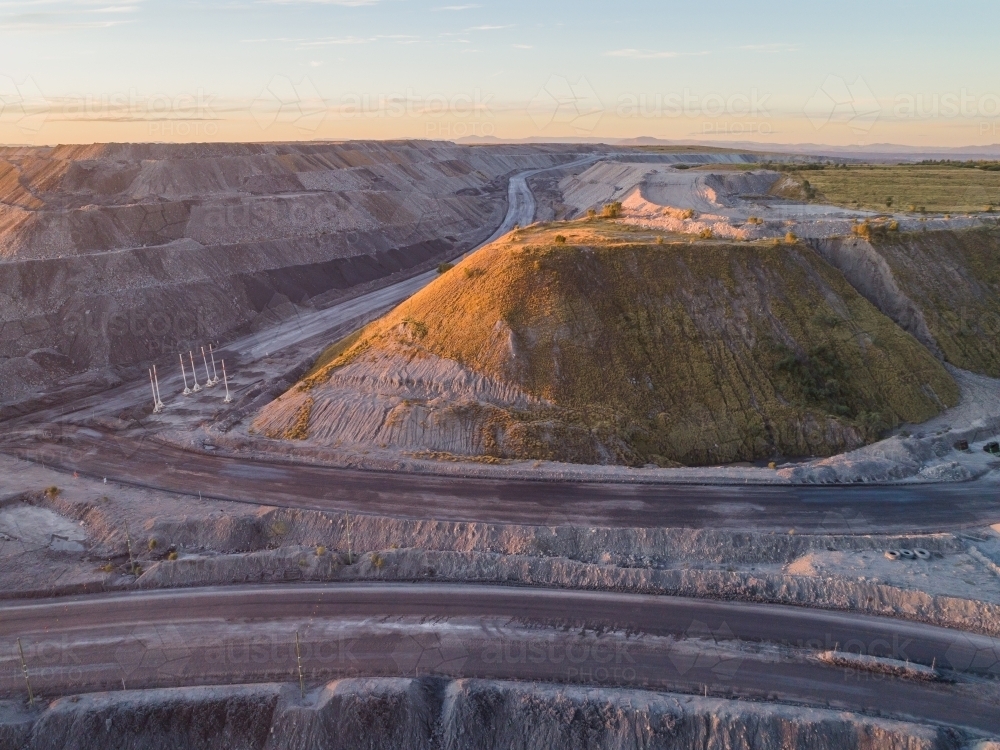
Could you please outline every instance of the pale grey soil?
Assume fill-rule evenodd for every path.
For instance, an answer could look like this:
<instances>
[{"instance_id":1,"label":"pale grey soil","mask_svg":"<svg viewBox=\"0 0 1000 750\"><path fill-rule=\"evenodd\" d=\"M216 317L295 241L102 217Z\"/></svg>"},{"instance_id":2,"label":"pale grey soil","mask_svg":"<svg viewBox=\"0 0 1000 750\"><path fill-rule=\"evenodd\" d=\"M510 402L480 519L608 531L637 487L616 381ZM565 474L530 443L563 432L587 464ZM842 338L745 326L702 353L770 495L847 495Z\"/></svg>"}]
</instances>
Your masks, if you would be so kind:
<instances>
[{"instance_id":1,"label":"pale grey soil","mask_svg":"<svg viewBox=\"0 0 1000 750\"><path fill-rule=\"evenodd\" d=\"M701 747L717 750L766 750L805 746L815 750L930 750L971 747L981 739L958 730L833 711L632 690L618 691L523 683L423 678L419 679L347 679L330 683L299 697L297 686L277 685L196 688L98 694L64 698L31 711L15 705L0 705L0 742L6 747L30 750L101 748L134 748L173 750L177 748L258 748L270 750L308 748L402 748L555 750L585 748L631 749Z\"/></svg>"},{"instance_id":2,"label":"pale grey soil","mask_svg":"<svg viewBox=\"0 0 1000 750\"><path fill-rule=\"evenodd\" d=\"M844 519L817 517L815 527L780 533L682 529L622 529L575 526L569 519L555 514L545 526L422 521L273 508L177 496L70 477L21 461L0 457L0 494L10 498L0 510L0 574L5 594L22 596L137 587L153 588L251 582L385 580L467 581L658 593L785 603L890 615L1000 635L1000 533L988 528L965 534L879 535L877 519L854 518L853 534L827 533L825 523L841 529ZM889 561L884 550L920 547L933 553L927 561ZM130 575L129 540L142 576ZM59 487L54 498L43 494L44 487Z\"/></svg>"}]
</instances>

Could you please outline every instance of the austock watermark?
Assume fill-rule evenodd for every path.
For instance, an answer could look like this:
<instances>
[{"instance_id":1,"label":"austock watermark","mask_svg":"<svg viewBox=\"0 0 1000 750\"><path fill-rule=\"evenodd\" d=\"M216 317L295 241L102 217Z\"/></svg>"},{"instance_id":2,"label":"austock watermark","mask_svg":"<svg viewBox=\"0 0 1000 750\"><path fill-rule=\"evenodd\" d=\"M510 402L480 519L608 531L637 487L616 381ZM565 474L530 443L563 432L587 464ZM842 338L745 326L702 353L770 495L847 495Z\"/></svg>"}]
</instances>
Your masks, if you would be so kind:
<instances>
[{"instance_id":1,"label":"austock watermark","mask_svg":"<svg viewBox=\"0 0 1000 750\"><path fill-rule=\"evenodd\" d=\"M423 136L430 139L450 140L473 136L487 137L496 135L495 115L491 103L495 95L476 88L468 92L438 93L422 93L413 89L384 93L364 93L352 92L343 94L333 112L338 119L350 122L357 121L414 119L424 122Z\"/></svg>"},{"instance_id":2,"label":"austock watermark","mask_svg":"<svg viewBox=\"0 0 1000 750\"><path fill-rule=\"evenodd\" d=\"M638 676L636 659L632 653L632 644L624 638L570 638L499 636L482 644L478 662L488 669L496 669L504 673L515 672L521 666L547 666L567 681L623 684L636 682Z\"/></svg>"},{"instance_id":3,"label":"austock watermark","mask_svg":"<svg viewBox=\"0 0 1000 750\"><path fill-rule=\"evenodd\" d=\"M310 78L304 77L296 81L284 75L274 75L248 107L250 114L261 130L267 130L276 124L289 125L304 133L315 133L326 118L328 111L327 103L317 90Z\"/></svg>"},{"instance_id":4,"label":"austock watermark","mask_svg":"<svg viewBox=\"0 0 1000 750\"><path fill-rule=\"evenodd\" d=\"M170 311L159 309L139 309L133 308L126 310L91 309L75 310L64 313L60 321L63 335L71 339L81 337L96 341L117 341L130 340L140 342L146 355L153 358L203 344L211 338L214 327L212 321L219 319L219 311L201 307L190 309L182 308Z\"/></svg>"},{"instance_id":5,"label":"austock watermark","mask_svg":"<svg viewBox=\"0 0 1000 750\"><path fill-rule=\"evenodd\" d=\"M615 113L619 119L657 120L661 119L697 121L696 128L701 135L727 135L734 136L757 135L771 135L774 131L772 116L767 104L772 95L754 88L744 92L716 93L704 93L685 88L680 91L647 93L623 93L618 98Z\"/></svg>"},{"instance_id":6,"label":"austock watermark","mask_svg":"<svg viewBox=\"0 0 1000 750\"><path fill-rule=\"evenodd\" d=\"M561 75L551 75L528 103L526 113L539 131L544 132L552 126L567 127L580 134L589 134L595 131L605 111L605 106L585 76L581 76L574 80Z\"/></svg>"},{"instance_id":7,"label":"austock watermark","mask_svg":"<svg viewBox=\"0 0 1000 750\"><path fill-rule=\"evenodd\" d=\"M18 81L8 76L0 75L0 123L6 122L15 125L21 133L36 135L43 127L52 108L51 102L44 96L34 79L30 76Z\"/></svg>"},{"instance_id":8,"label":"austock watermark","mask_svg":"<svg viewBox=\"0 0 1000 750\"><path fill-rule=\"evenodd\" d=\"M101 122L114 123L138 122L147 124L149 137L199 137L210 139L219 137L221 117L216 104L216 96L202 88L189 92L172 93L160 92L142 92L135 88L116 92L74 92L58 95L45 95L31 75L17 82L13 77L0 75L0 121L14 124L23 133L37 135L50 119L56 116L59 120L92 124Z\"/></svg>"}]
</instances>

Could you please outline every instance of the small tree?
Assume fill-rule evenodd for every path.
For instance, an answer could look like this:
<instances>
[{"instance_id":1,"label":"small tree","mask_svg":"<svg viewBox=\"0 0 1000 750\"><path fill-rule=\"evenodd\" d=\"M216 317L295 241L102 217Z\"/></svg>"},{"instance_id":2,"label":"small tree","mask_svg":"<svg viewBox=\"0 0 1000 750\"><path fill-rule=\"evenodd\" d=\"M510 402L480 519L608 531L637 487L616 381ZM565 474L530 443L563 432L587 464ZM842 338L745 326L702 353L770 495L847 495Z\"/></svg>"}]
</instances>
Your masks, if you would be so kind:
<instances>
[{"instance_id":1,"label":"small tree","mask_svg":"<svg viewBox=\"0 0 1000 750\"><path fill-rule=\"evenodd\" d=\"M795 244L798 240L798 239L794 232L790 231L786 233L785 238L785 244Z\"/></svg>"}]
</instances>

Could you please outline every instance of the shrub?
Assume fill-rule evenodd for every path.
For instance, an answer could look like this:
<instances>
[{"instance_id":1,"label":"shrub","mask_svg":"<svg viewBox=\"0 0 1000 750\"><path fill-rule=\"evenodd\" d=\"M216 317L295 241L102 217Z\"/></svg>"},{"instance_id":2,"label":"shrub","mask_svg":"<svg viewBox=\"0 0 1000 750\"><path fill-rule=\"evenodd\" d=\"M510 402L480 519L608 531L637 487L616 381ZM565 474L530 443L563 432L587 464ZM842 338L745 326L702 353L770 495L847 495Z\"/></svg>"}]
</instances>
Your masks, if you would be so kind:
<instances>
[{"instance_id":1,"label":"shrub","mask_svg":"<svg viewBox=\"0 0 1000 750\"><path fill-rule=\"evenodd\" d=\"M802 394L806 402L824 407L827 413L839 416L849 416L852 412L846 401L847 394L844 384L848 374L847 369L834 349L827 344L821 344L811 349L800 357L792 350L785 348L781 349L782 356L775 365L778 371L786 374L791 382Z\"/></svg>"},{"instance_id":2,"label":"shrub","mask_svg":"<svg viewBox=\"0 0 1000 750\"><path fill-rule=\"evenodd\" d=\"M176 561L178 558L178 553L176 550L172 550L168 553L167 557L167 561Z\"/></svg>"},{"instance_id":3,"label":"shrub","mask_svg":"<svg viewBox=\"0 0 1000 750\"><path fill-rule=\"evenodd\" d=\"M564 235L558 234L554 236L554 242L557 244L566 244L567 239Z\"/></svg>"},{"instance_id":4,"label":"shrub","mask_svg":"<svg viewBox=\"0 0 1000 750\"><path fill-rule=\"evenodd\" d=\"M437 270L438 274L443 274L450 270L454 268L454 264L449 262L445 262L438 265Z\"/></svg>"},{"instance_id":5,"label":"shrub","mask_svg":"<svg viewBox=\"0 0 1000 750\"><path fill-rule=\"evenodd\" d=\"M656 244L659 245L663 245L664 243L664 238L661 236L657 236L656 240Z\"/></svg>"},{"instance_id":6,"label":"shrub","mask_svg":"<svg viewBox=\"0 0 1000 750\"><path fill-rule=\"evenodd\" d=\"M114 568L113 563L109 562L100 567L100 571L105 573L109 573L113 572Z\"/></svg>"},{"instance_id":7,"label":"shrub","mask_svg":"<svg viewBox=\"0 0 1000 750\"><path fill-rule=\"evenodd\" d=\"M56 486L49 486L44 490L44 494L50 499L56 498L62 491Z\"/></svg>"},{"instance_id":8,"label":"shrub","mask_svg":"<svg viewBox=\"0 0 1000 750\"><path fill-rule=\"evenodd\" d=\"M472 279L477 278L485 274L485 270L481 268L468 268L468 267L464 269L464 274L467 279Z\"/></svg>"},{"instance_id":9,"label":"shrub","mask_svg":"<svg viewBox=\"0 0 1000 750\"><path fill-rule=\"evenodd\" d=\"M382 556L377 553L372 553L370 558L372 564L377 570L381 570L384 566L386 561Z\"/></svg>"},{"instance_id":10,"label":"shrub","mask_svg":"<svg viewBox=\"0 0 1000 750\"><path fill-rule=\"evenodd\" d=\"M326 551L325 546L321 545L317 545L315 551L316 557L321 557L325 555Z\"/></svg>"},{"instance_id":11,"label":"shrub","mask_svg":"<svg viewBox=\"0 0 1000 750\"><path fill-rule=\"evenodd\" d=\"M150 538L148 541L148 549L153 552L158 546L158 540L155 538Z\"/></svg>"},{"instance_id":12,"label":"shrub","mask_svg":"<svg viewBox=\"0 0 1000 750\"><path fill-rule=\"evenodd\" d=\"M307 440L309 433L309 427L314 400L308 396L299 407L292 423L284 432L283 438L287 440Z\"/></svg>"},{"instance_id":13,"label":"shrub","mask_svg":"<svg viewBox=\"0 0 1000 750\"><path fill-rule=\"evenodd\" d=\"M795 244L798 240L798 239L794 232L790 231L786 233L784 240L786 244Z\"/></svg>"},{"instance_id":14,"label":"shrub","mask_svg":"<svg viewBox=\"0 0 1000 750\"><path fill-rule=\"evenodd\" d=\"M421 339L427 335L428 331L426 323L414 320L412 318L406 317L402 321L405 328L410 332L411 332L414 338Z\"/></svg>"},{"instance_id":15,"label":"shrub","mask_svg":"<svg viewBox=\"0 0 1000 750\"><path fill-rule=\"evenodd\" d=\"M751 216L747 219L747 223L751 225L761 225L765 222L760 218L755 216Z\"/></svg>"},{"instance_id":16,"label":"shrub","mask_svg":"<svg viewBox=\"0 0 1000 750\"><path fill-rule=\"evenodd\" d=\"M851 229L852 234L866 239L870 239L872 235L872 227L869 221L866 220L862 223L853 225Z\"/></svg>"},{"instance_id":17,"label":"shrub","mask_svg":"<svg viewBox=\"0 0 1000 750\"><path fill-rule=\"evenodd\" d=\"M595 218L597 215L597 211L593 208L588 208L586 214L588 218Z\"/></svg>"},{"instance_id":18,"label":"shrub","mask_svg":"<svg viewBox=\"0 0 1000 750\"><path fill-rule=\"evenodd\" d=\"M663 208L663 214L670 217L682 220L688 220L695 217L695 211L692 209L680 209L669 207Z\"/></svg>"},{"instance_id":19,"label":"shrub","mask_svg":"<svg viewBox=\"0 0 1000 750\"><path fill-rule=\"evenodd\" d=\"M622 205L620 201L614 201L614 202L606 204L603 207L602 215L606 218L617 218L621 216L622 210Z\"/></svg>"},{"instance_id":20,"label":"shrub","mask_svg":"<svg viewBox=\"0 0 1000 750\"><path fill-rule=\"evenodd\" d=\"M889 208L891 208L893 204L893 196L892 198L891 196L886 198L885 205Z\"/></svg>"},{"instance_id":21,"label":"shrub","mask_svg":"<svg viewBox=\"0 0 1000 750\"><path fill-rule=\"evenodd\" d=\"M706 228L699 231L699 238L704 240L713 239L713 234L712 229Z\"/></svg>"}]
</instances>

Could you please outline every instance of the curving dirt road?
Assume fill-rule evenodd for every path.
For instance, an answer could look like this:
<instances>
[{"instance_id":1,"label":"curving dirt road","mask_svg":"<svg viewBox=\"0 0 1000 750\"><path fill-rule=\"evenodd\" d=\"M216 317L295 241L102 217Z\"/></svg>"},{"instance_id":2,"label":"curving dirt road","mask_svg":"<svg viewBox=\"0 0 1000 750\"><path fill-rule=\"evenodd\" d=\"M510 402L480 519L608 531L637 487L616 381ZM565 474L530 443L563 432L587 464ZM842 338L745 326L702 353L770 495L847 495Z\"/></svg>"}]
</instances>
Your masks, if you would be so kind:
<instances>
[{"instance_id":1,"label":"curving dirt road","mask_svg":"<svg viewBox=\"0 0 1000 750\"><path fill-rule=\"evenodd\" d=\"M20 638L34 689L47 695L105 689L296 680L295 639L298 633L304 678L313 682L351 675L386 676L430 674L637 687L778 700L923 719L1000 733L1000 705L995 691L976 686L999 668L1000 642L916 623L797 608L611 593L437 584L251 586L110 595L0 605L0 693L19 696L25 689L15 639ZM814 651L834 648L941 667L957 684L899 679L827 666L809 657ZM782 654L752 645L764 640L787 645ZM993 654L991 665L976 655Z\"/></svg>"},{"instance_id":2,"label":"curving dirt road","mask_svg":"<svg viewBox=\"0 0 1000 750\"><path fill-rule=\"evenodd\" d=\"M89 477L193 496L275 506L410 518L548 525L567 523L621 527L676 527L771 530L829 534L852 533L887 534L943 531L990 525L1000 520L997 483L990 477L967 483L871 486L790 486L598 484L569 481L535 481L453 477L346 469L304 464L271 462L183 449L175 446L81 428L68 427L58 432L58 442L21 440L0 448L4 452Z\"/></svg>"}]
</instances>

